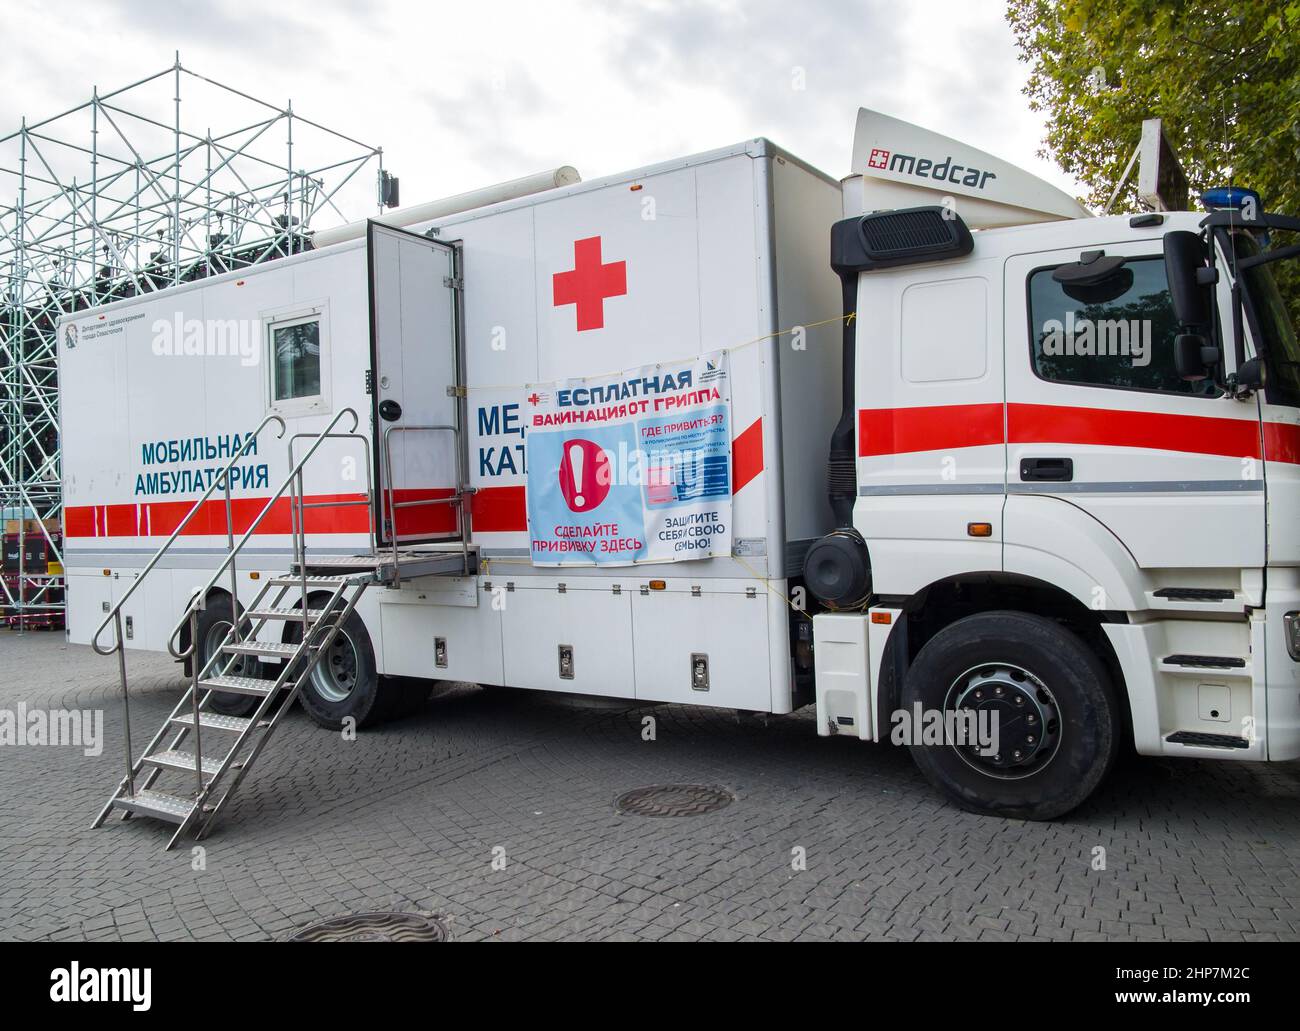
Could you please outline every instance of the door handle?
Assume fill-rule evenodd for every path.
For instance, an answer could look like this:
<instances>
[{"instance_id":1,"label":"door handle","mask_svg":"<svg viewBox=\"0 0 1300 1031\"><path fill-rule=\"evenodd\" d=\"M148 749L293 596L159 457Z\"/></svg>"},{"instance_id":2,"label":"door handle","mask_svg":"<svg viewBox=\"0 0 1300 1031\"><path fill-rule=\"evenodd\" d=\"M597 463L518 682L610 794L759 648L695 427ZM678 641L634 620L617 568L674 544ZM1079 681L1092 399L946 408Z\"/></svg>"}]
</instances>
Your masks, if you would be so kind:
<instances>
[{"instance_id":1,"label":"door handle","mask_svg":"<svg viewBox=\"0 0 1300 1031\"><path fill-rule=\"evenodd\" d=\"M396 400L390 399L385 399L379 404L378 409L380 417L386 421L394 421L401 417L402 411L400 404Z\"/></svg>"},{"instance_id":2,"label":"door handle","mask_svg":"<svg viewBox=\"0 0 1300 1031\"><path fill-rule=\"evenodd\" d=\"M1071 458L1055 457L1044 457L1040 458L1022 458L1020 464L1020 474L1022 481L1035 481L1064 482L1071 481L1073 477L1073 462Z\"/></svg>"}]
</instances>

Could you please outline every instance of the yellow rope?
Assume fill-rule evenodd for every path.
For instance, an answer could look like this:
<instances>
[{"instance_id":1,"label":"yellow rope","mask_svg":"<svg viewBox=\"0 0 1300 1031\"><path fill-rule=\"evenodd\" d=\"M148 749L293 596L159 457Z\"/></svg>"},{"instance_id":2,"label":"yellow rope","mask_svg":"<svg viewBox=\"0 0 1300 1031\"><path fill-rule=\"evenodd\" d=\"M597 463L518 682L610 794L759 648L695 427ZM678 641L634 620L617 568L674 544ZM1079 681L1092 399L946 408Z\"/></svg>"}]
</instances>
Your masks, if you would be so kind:
<instances>
[{"instance_id":1,"label":"yellow rope","mask_svg":"<svg viewBox=\"0 0 1300 1031\"><path fill-rule=\"evenodd\" d=\"M752 578L762 583L767 591L782 599L785 604L793 611L807 619L812 619L806 611L795 606L786 593L779 590L772 585L770 578L760 574L738 555L733 554L732 557L749 572Z\"/></svg>"}]
</instances>

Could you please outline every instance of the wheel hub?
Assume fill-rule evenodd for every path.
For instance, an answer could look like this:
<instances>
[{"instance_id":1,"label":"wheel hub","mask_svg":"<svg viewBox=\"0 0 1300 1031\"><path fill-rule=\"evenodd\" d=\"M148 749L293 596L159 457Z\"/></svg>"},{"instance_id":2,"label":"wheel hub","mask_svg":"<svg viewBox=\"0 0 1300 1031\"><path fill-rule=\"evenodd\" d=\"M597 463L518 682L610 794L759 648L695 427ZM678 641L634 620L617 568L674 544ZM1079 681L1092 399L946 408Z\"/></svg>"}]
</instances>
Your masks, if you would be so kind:
<instances>
[{"instance_id":1,"label":"wheel hub","mask_svg":"<svg viewBox=\"0 0 1300 1031\"><path fill-rule=\"evenodd\" d=\"M993 664L975 668L961 675L949 689L945 710L964 716L966 734L951 744L967 763L987 774L1012 779L1028 776L1039 771L1052 760L1060 743L1060 719L1055 699L1042 681L1024 669L1007 664Z\"/></svg>"},{"instance_id":2,"label":"wheel hub","mask_svg":"<svg viewBox=\"0 0 1300 1031\"><path fill-rule=\"evenodd\" d=\"M200 654L200 662L204 666L224 642L231 629L231 623L227 621L217 621L212 624L203 642L203 648ZM249 656L239 655L229 665L228 674L234 676L245 676L250 674L250 667ZM214 672L221 672L225 664L220 662Z\"/></svg>"},{"instance_id":3,"label":"wheel hub","mask_svg":"<svg viewBox=\"0 0 1300 1031\"><path fill-rule=\"evenodd\" d=\"M354 644L345 631L339 630L313 670L311 678L313 687L322 698L330 702L340 702L348 697L357 683L357 657Z\"/></svg>"}]
</instances>

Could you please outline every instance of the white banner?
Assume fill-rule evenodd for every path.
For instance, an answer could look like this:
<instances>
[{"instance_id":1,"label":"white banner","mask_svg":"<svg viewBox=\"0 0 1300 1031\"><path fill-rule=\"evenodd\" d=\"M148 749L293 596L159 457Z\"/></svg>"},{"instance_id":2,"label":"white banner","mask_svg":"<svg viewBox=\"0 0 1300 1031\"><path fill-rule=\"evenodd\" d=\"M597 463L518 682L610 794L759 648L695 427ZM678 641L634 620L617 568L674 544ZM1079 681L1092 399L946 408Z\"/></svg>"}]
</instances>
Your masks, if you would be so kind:
<instances>
[{"instance_id":1,"label":"white banner","mask_svg":"<svg viewBox=\"0 0 1300 1031\"><path fill-rule=\"evenodd\" d=\"M719 351L693 359L650 366L606 376L527 386L521 405L527 428L527 506L533 565L624 565L726 556L731 554L731 508L730 391L727 351Z\"/></svg>"}]
</instances>

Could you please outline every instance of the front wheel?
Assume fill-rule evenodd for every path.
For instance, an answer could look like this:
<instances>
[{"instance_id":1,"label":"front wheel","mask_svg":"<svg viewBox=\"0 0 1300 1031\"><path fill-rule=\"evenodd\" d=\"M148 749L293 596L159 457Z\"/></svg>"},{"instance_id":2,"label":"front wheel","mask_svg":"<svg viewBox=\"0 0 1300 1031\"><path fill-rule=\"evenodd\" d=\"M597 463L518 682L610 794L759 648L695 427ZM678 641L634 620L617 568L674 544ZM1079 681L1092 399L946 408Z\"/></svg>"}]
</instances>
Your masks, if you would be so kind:
<instances>
[{"instance_id":1,"label":"front wheel","mask_svg":"<svg viewBox=\"0 0 1300 1031\"><path fill-rule=\"evenodd\" d=\"M1081 804L1101 782L1115 759L1119 742L1118 710L1110 680L1102 664L1076 635L1047 619L1025 613L1002 611L969 615L941 631L925 644L906 675L901 722L914 726L919 717L936 731L927 736L917 726L908 742L914 761L929 781L963 807L976 812L1033 820L1048 820L1064 814Z\"/></svg>"}]
</instances>

